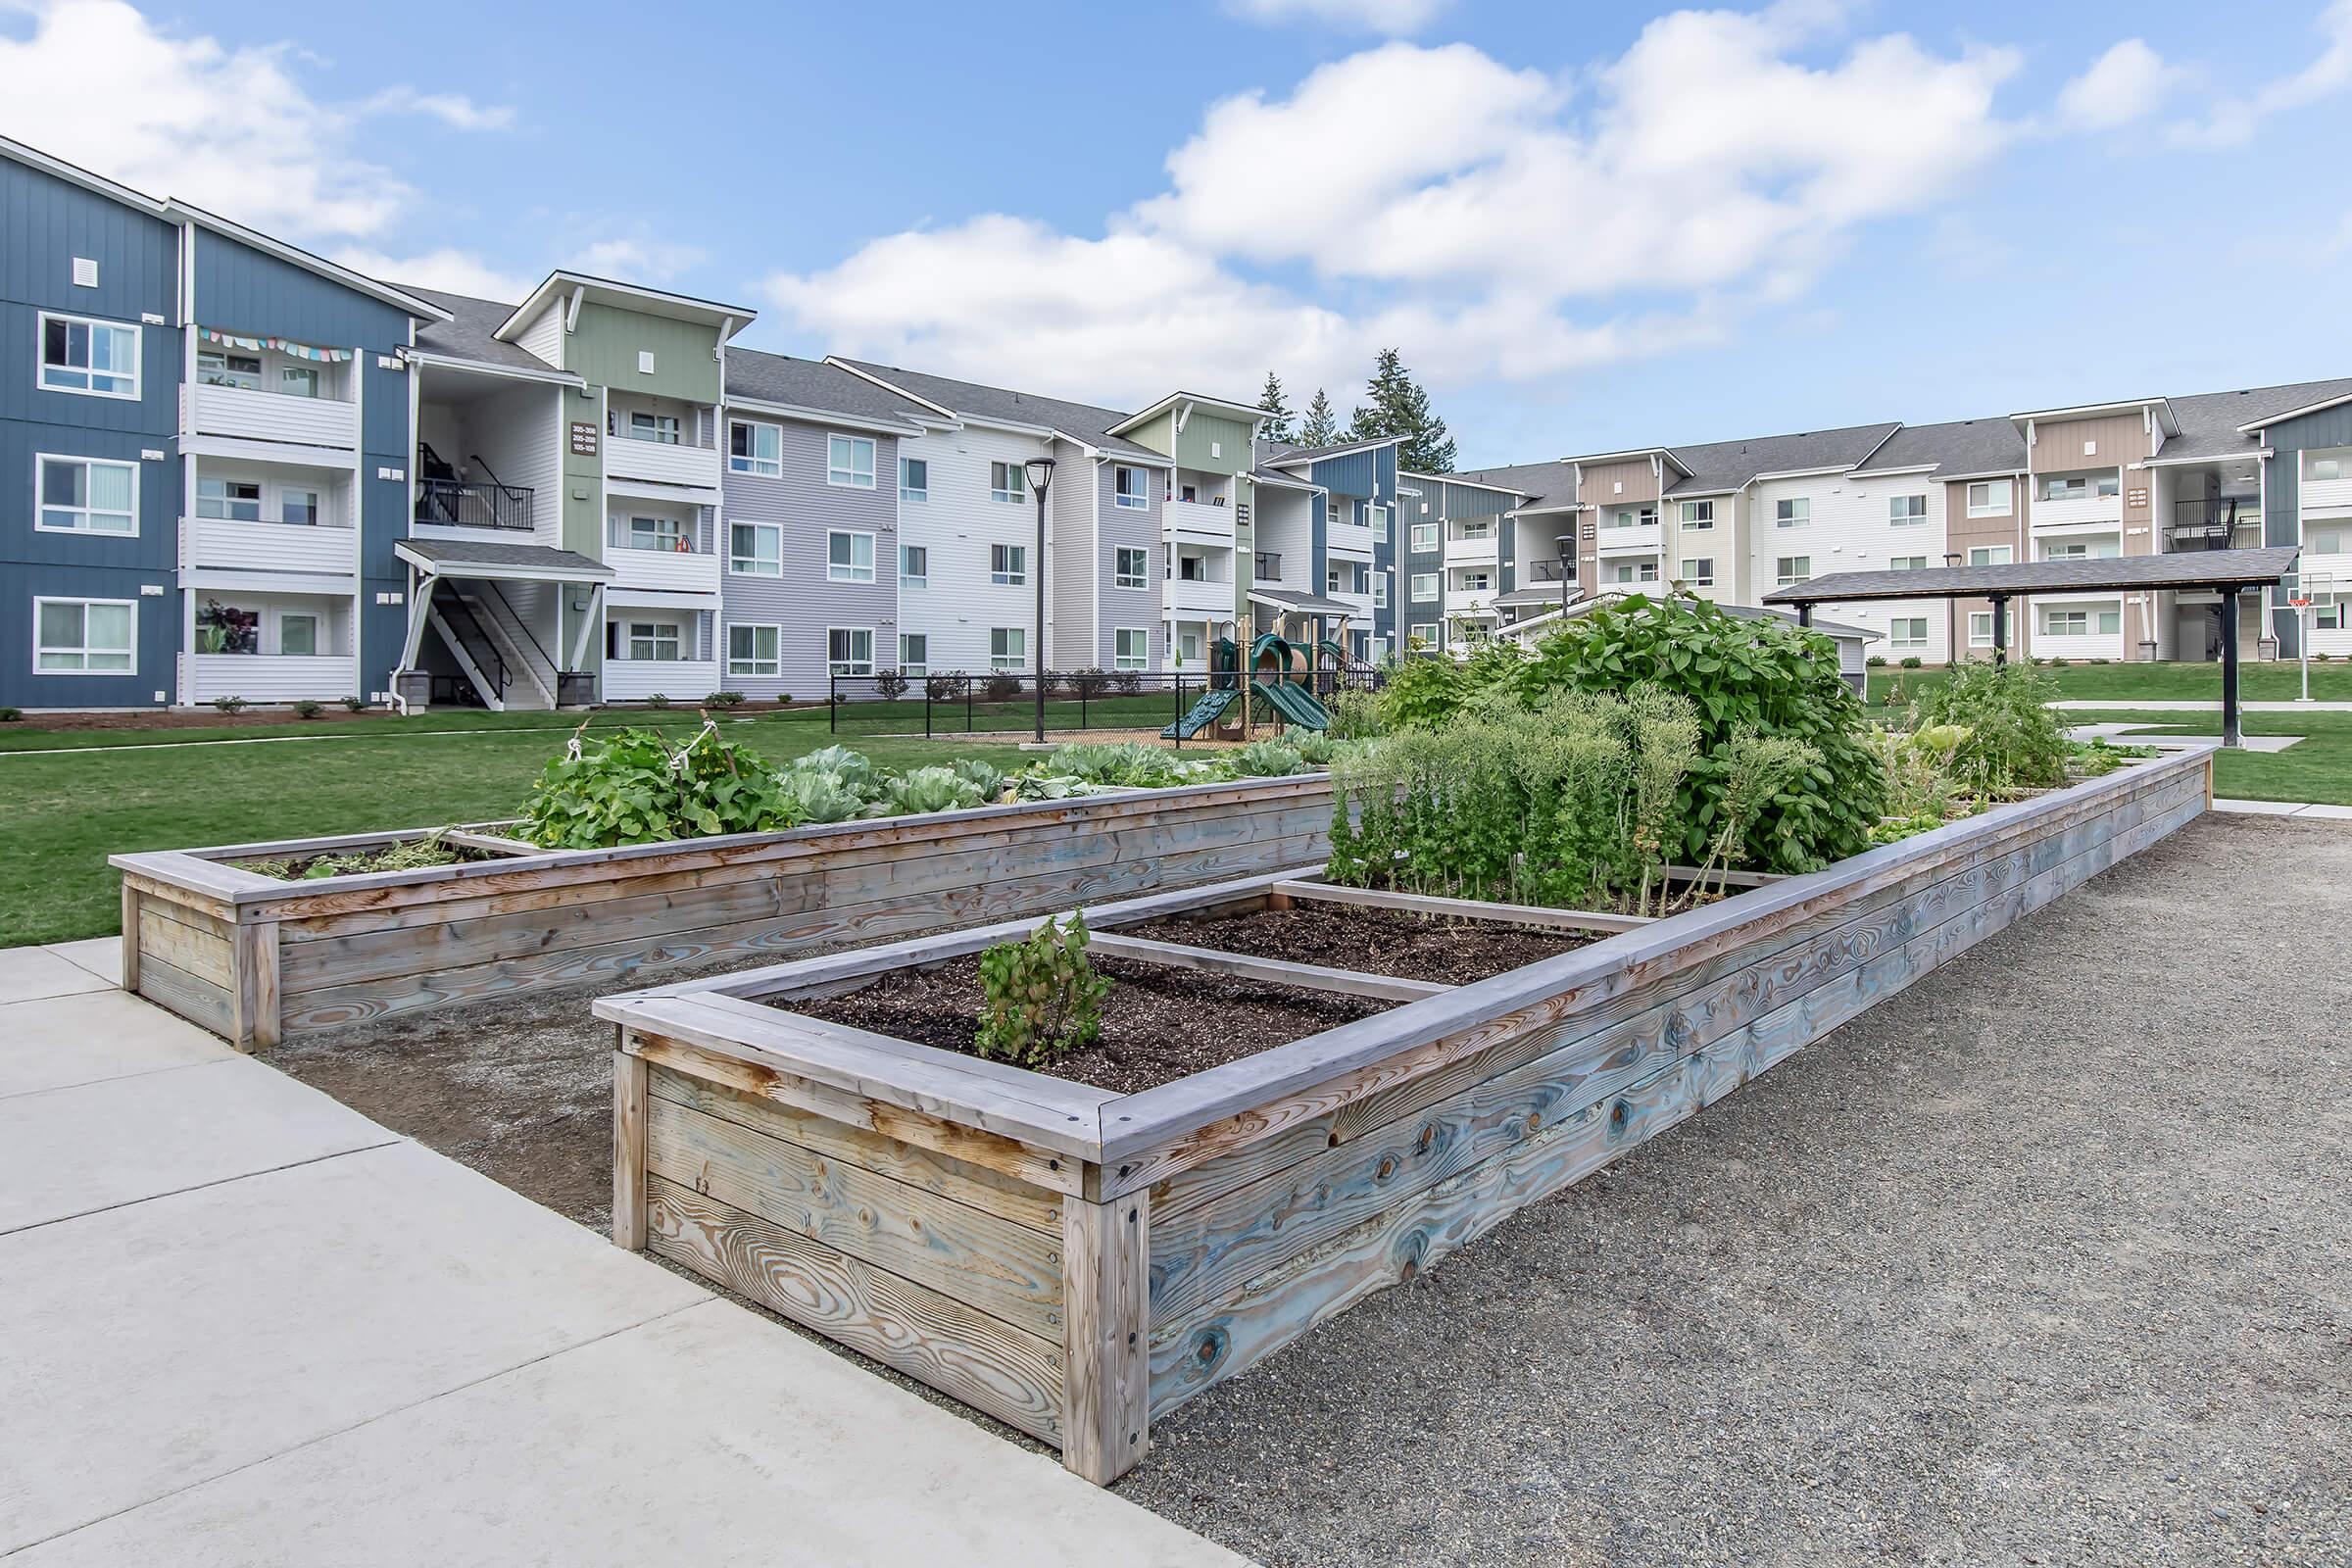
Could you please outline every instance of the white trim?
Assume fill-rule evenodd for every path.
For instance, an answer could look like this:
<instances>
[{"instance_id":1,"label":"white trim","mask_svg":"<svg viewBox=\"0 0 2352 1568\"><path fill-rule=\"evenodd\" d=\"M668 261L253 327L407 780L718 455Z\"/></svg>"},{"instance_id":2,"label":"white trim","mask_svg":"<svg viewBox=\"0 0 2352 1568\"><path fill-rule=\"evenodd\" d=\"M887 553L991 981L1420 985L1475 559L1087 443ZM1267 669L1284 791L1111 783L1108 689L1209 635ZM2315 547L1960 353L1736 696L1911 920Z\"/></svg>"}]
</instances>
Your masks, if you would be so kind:
<instances>
[{"instance_id":1,"label":"white trim","mask_svg":"<svg viewBox=\"0 0 2352 1568\"><path fill-rule=\"evenodd\" d=\"M573 296L566 321L566 331L575 329L578 307L591 289L616 297L618 308L726 329L731 337L757 316L756 311L559 269L542 280L492 334L501 341L514 341L510 334L537 314L533 308L545 297L569 291Z\"/></svg>"},{"instance_id":2,"label":"white trim","mask_svg":"<svg viewBox=\"0 0 2352 1568\"><path fill-rule=\"evenodd\" d=\"M1398 475L1400 493L1404 490L1402 482L1407 477L1419 479L1429 483L1460 486L1511 497L1525 497L1529 492L1449 475L1430 475L1399 468Z\"/></svg>"},{"instance_id":3,"label":"white trim","mask_svg":"<svg viewBox=\"0 0 2352 1568\"><path fill-rule=\"evenodd\" d=\"M1151 638L1149 627L1113 627L1113 671L1149 669ZM1127 656L1118 653L1120 639L1130 635L1143 638L1143 651L1137 662L1131 664L1123 662Z\"/></svg>"},{"instance_id":4,"label":"white trim","mask_svg":"<svg viewBox=\"0 0 2352 1568\"><path fill-rule=\"evenodd\" d=\"M726 430L720 454L723 474L740 474L748 477L782 478L784 466L784 427L780 422L766 419L737 417L730 413L722 416ZM732 450L732 431L739 425L754 431L767 430L774 433L775 455L771 460L758 457L756 433L753 443L754 454L739 461L753 466L738 467L738 460ZM761 462L773 462L773 470L762 470L756 466Z\"/></svg>"},{"instance_id":5,"label":"white trim","mask_svg":"<svg viewBox=\"0 0 2352 1568\"><path fill-rule=\"evenodd\" d=\"M919 590L927 590L929 586L928 560L930 546L926 545L913 545L901 542L898 551L898 574L896 580L902 589L911 586ZM911 551L920 553L923 557L923 571L911 574L906 570L907 554Z\"/></svg>"},{"instance_id":6,"label":"white trim","mask_svg":"<svg viewBox=\"0 0 2352 1568\"><path fill-rule=\"evenodd\" d=\"M2352 392L2319 402L2289 410L2235 427L2239 434L2252 434L2264 431L2269 425L2296 418L2352 402Z\"/></svg>"},{"instance_id":7,"label":"white trim","mask_svg":"<svg viewBox=\"0 0 2352 1568\"><path fill-rule=\"evenodd\" d=\"M828 625L825 630L825 656L829 677L859 678L872 675L878 667L875 661L875 627L869 626ZM858 662L854 658L855 641L850 642L847 651L854 656L837 661L832 656L832 637L837 632L847 634L853 638L861 631L865 636L867 651L863 670L836 667L836 665L853 665Z\"/></svg>"},{"instance_id":8,"label":"white trim","mask_svg":"<svg viewBox=\"0 0 2352 1568\"><path fill-rule=\"evenodd\" d=\"M912 436L920 434L925 426L911 418L898 421L871 416L859 416L841 411L782 403L729 393L720 406L731 415L738 412L752 415L861 431L879 435Z\"/></svg>"},{"instance_id":9,"label":"white trim","mask_svg":"<svg viewBox=\"0 0 2352 1568\"><path fill-rule=\"evenodd\" d=\"M1121 437L1125 431L1148 421L1163 412L1182 407L1187 416L1196 409L1205 409L1214 416L1251 422L1253 440L1256 426L1263 424L1270 416L1261 408L1207 396L1179 391L1167 395L1147 408L1129 416L1119 423L1108 428L1103 434Z\"/></svg>"},{"instance_id":10,"label":"white trim","mask_svg":"<svg viewBox=\"0 0 2352 1568\"><path fill-rule=\"evenodd\" d=\"M784 629L780 622L727 621L719 629L719 662L725 676L758 679L781 678L784 650ZM773 668L765 670L740 668L732 650L732 632L738 628L757 633L763 630L775 633L775 652L773 660L761 661L755 656L752 662L772 662Z\"/></svg>"},{"instance_id":11,"label":"white trim","mask_svg":"<svg viewBox=\"0 0 2352 1568\"><path fill-rule=\"evenodd\" d=\"M94 538L132 539L139 538L143 530L141 484L142 465L139 461L101 458L73 454L36 452L32 455L33 506L33 531L56 533ZM43 514L52 507L43 497L44 464L51 463L79 463L86 467L93 466L127 468L131 472L130 513L131 526L126 532L85 527L56 527L45 522ZM86 505L79 507L60 507L55 510L78 512L85 517L97 509ZM89 481L85 471L85 489Z\"/></svg>"},{"instance_id":12,"label":"white trim","mask_svg":"<svg viewBox=\"0 0 2352 1568\"><path fill-rule=\"evenodd\" d=\"M871 584L877 581L876 546L878 541L877 534L870 530L828 528L826 538L827 551L826 581L858 584ZM854 574L858 570L854 559L846 566L833 562L831 546L834 540L844 538L854 540L862 538L868 543L863 576Z\"/></svg>"},{"instance_id":13,"label":"white trim","mask_svg":"<svg viewBox=\"0 0 2352 1568\"><path fill-rule=\"evenodd\" d=\"M958 420L957 412L890 382L849 361L828 355L823 362L871 384L932 411L950 421Z\"/></svg>"},{"instance_id":14,"label":"white trim","mask_svg":"<svg viewBox=\"0 0 2352 1568\"><path fill-rule=\"evenodd\" d=\"M398 349L399 357L417 366L443 368L465 372L580 388L587 384L579 373L551 368L537 369L459 357L412 347Z\"/></svg>"},{"instance_id":15,"label":"white trim","mask_svg":"<svg viewBox=\"0 0 2352 1568\"><path fill-rule=\"evenodd\" d=\"M782 523L753 519L727 518L722 525L727 529L725 572L729 575L780 579L784 574L784 527ZM738 557L734 547L733 532L737 527L772 531L776 542L775 570L767 571L743 567L737 564ZM757 562L760 558L755 555L743 559Z\"/></svg>"},{"instance_id":16,"label":"white trim","mask_svg":"<svg viewBox=\"0 0 2352 1568\"><path fill-rule=\"evenodd\" d=\"M827 437L826 482L829 487L874 490L878 488L879 442L873 435L828 430ZM833 443L837 441L863 444L867 450L863 483L857 479L858 470L854 463L838 468L833 462ZM850 478L835 478L836 473L848 473Z\"/></svg>"},{"instance_id":17,"label":"white trim","mask_svg":"<svg viewBox=\"0 0 2352 1568\"><path fill-rule=\"evenodd\" d=\"M0 156L4 156L155 218L166 219L168 203L115 182L8 137L0 136Z\"/></svg>"},{"instance_id":18,"label":"white trim","mask_svg":"<svg viewBox=\"0 0 2352 1568\"><path fill-rule=\"evenodd\" d=\"M36 311L36 331L32 357L36 391L139 403L144 395L144 357L143 324L51 310ZM43 373L49 368L45 359L46 325L53 320L126 331L131 335L134 362L128 376L133 386L127 392L51 385ZM121 371L98 371L94 367L80 369L86 375L106 374L120 377ZM59 367L71 370L74 367Z\"/></svg>"},{"instance_id":19,"label":"white trim","mask_svg":"<svg viewBox=\"0 0 2352 1568\"><path fill-rule=\"evenodd\" d=\"M1151 588L1151 552L1148 547L1126 546L1114 546L1113 588L1124 590L1145 590ZM1120 558L1128 555L1140 557L1144 563L1140 573L1133 581L1129 580L1123 569Z\"/></svg>"},{"instance_id":20,"label":"white trim","mask_svg":"<svg viewBox=\"0 0 2352 1568\"><path fill-rule=\"evenodd\" d=\"M90 676L135 678L140 674L138 651L139 634L138 600L92 598L65 595L35 595L32 599L30 635L31 645L31 673L36 676ZM42 668L41 661L43 649L40 626L42 607L53 604L73 604L83 608L83 644L77 651L60 647L46 651L59 654L77 653L84 659L85 667L77 669ZM127 650L128 663L122 668L91 669L85 666L91 650L88 641L87 609L94 606L119 607L128 611L129 640ZM110 654L118 651L110 648L102 651Z\"/></svg>"}]
</instances>

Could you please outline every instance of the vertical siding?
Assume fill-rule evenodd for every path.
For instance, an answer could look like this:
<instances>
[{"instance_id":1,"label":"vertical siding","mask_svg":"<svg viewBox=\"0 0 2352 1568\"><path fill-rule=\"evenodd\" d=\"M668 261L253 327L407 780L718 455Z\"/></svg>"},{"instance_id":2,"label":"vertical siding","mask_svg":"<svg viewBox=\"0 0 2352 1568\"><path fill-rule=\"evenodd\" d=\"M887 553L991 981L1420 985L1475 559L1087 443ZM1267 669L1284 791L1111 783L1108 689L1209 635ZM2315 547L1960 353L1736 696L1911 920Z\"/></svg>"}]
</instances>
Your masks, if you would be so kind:
<instances>
[{"instance_id":1,"label":"vertical siding","mask_svg":"<svg viewBox=\"0 0 2352 1568\"><path fill-rule=\"evenodd\" d=\"M2011 478L2011 512L1973 519L1967 515L1967 480L1945 482L1945 550L1960 554L1964 565L1971 549L1985 546L2008 545L2014 561L2030 560L2025 523L2029 478L2021 474ZM1967 657L1971 647L1968 637L1968 616L1991 609L1987 599L1963 599L1951 608L1959 657ZM2027 638L2029 616L2017 615L2017 628L2020 640ZM1939 604L1934 613L1941 615L1945 611Z\"/></svg>"},{"instance_id":2,"label":"vertical siding","mask_svg":"<svg viewBox=\"0 0 2352 1568\"><path fill-rule=\"evenodd\" d=\"M716 405L720 400L721 368L717 357L718 339L716 326L681 320L586 301L564 346L565 368L617 392L668 398L699 405ZM655 370L649 374L638 369L641 351L655 354Z\"/></svg>"},{"instance_id":3,"label":"vertical siding","mask_svg":"<svg viewBox=\"0 0 2352 1568\"><path fill-rule=\"evenodd\" d=\"M1099 664L1105 669L1114 668L1116 629L1139 627L1148 630L1149 667L1155 671L1164 667L1166 651L1162 609L1166 552L1161 537L1164 472L1146 468L1148 506L1141 509L1118 507L1115 502L1116 461L1102 465L1098 483L1100 541L1097 557L1100 612L1096 629ZM1116 552L1120 547L1146 550L1148 565L1144 589L1120 588L1116 583Z\"/></svg>"},{"instance_id":4,"label":"vertical siding","mask_svg":"<svg viewBox=\"0 0 2352 1568\"><path fill-rule=\"evenodd\" d=\"M997 626L1030 628L1035 614L1032 586L1000 586L990 581L990 545L1000 542L1034 547L1034 503L1006 504L990 499L990 463L1017 463L1044 453L1044 443L1029 437L968 425L900 442L899 451L929 464L929 501L904 503L900 514L904 542L929 550L929 587L906 590L900 599L903 630L928 636L932 669L979 671L989 668L990 629Z\"/></svg>"},{"instance_id":5,"label":"vertical siding","mask_svg":"<svg viewBox=\"0 0 2352 1568\"><path fill-rule=\"evenodd\" d=\"M1056 440L1051 451L1056 462L1048 494L1051 521L1047 558L1050 646L1048 668L1081 669L1099 662L1094 609L1099 580L1099 533L1096 511L1103 479L1093 459L1071 443Z\"/></svg>"}]
</instances>

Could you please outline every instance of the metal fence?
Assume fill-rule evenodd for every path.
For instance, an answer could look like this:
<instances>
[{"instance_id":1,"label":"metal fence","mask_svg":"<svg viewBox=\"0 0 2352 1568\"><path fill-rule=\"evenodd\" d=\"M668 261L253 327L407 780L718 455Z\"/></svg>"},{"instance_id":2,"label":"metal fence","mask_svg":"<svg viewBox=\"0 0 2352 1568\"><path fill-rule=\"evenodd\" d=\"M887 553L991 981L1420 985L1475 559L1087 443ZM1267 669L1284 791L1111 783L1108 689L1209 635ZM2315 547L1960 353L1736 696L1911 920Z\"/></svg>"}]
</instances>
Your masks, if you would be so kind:
<instances>
[{"instance_id":1,"label":"metal fence","mask_svg":"<svg viewBox=\"0 0 2352 1568\"><path fill-rule=\"evenodd\" d=\"M1209 690L1234 686L1236 675L1196 670L1162 672L1091 670L1044 673L941 671L916 676L885 669L870 675L833 675L828 682L829 726L834 732L898 733L933 735L964 733L1026 733L1036 725L1040 680L1044 682L1045 729L1055 731L1162 729L1183 719ZM1310 687L1325 702L1342 689L1375 689L1385 677L1379 669L1360 665L1315 671ZM1276 715L1258 703L1254 712L1270 723Z\"/></svg>"}]
</instances>

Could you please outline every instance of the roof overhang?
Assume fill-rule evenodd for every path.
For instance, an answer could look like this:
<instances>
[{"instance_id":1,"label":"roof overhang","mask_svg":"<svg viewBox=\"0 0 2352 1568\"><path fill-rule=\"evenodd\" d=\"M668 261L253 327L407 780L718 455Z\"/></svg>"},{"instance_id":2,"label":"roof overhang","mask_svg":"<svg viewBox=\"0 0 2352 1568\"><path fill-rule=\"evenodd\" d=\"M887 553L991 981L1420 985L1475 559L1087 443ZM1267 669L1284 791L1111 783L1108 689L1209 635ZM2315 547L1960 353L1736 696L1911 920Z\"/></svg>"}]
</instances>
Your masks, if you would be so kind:
<instances>
[{"instance_id":1,"label":"roof overhang","mask_svg":"<svg viewBox=\"0 0 2352 1568\"><path fill-rule=\"evenodd\" d=\"M1504 515L1514 518L1572 514L1579 512L1595 510L1591 504L1580 502L1559 502L1559 503L1525 506L1509 510Z\"/></svg>"},{"instance_id":2,"label":"roof overhang","mask_svg":"<svg viewBox=\"0 0 2352 1568\"><path fill-rule=\"evenodd\" d=\"M408 346L400 351L401 358L421 367L445 368L456 371L572 387L586 386L584 378L576 373L550 368L537 369L440 354Z\"/></svg>"},{"instance_id":3,"label":"roof overhang","mask_svg":"<svg viewBox=\"0 0 2352 1568\"><path fill-rule=\"evenodd\" d=\"M1690 475L1690 471L1671 449L1659 447L1565 458L1561 462L1575 465L1579 466L1631 462L1646 459L1661 461L1687 477Z\"/></svg>"},{"instance_id":4,"label":"roof overhang","mask_svg":"<svg viewBox=\"0 0 2352 1568\"><path fill-rule=\"evenodd\" d=\"M452 314L432 304L274 238L175 199L166 204L166 217L217 233L405 312L415 318L435 321L451 320Z\"/></svg>"},{"instance_id":5,"label":"roof overhang","mask_svg":"<svg viewBox=\"0 0 2352 1568\"><path fill-rule=\"evenodd\" d=\"M1401 444L1405 437L1398 435L1372 438L1289 454L1271 461L1271 466L1284 466L1320 462Z\"/></svg>"},{"instance_id":6,"label":"roof overhang","mask_svg":"<svg viewBox=\"0 0 2352 1568\"><path fill-rule=\"evenodd\" d=\"M2138 412L2148 416L2166 436L2177 436L2180 433L2178 420L2167 398L2160 396L2120 400L2106 403L2017 413L2010 416L2011 423L2023 434L2035 422L2108 416Z\"/></svg>"},{"instance_id":7,"label":"roof overhang","mask_svg":"<svg viewBox=\"0 0 2352 1568\"><path fill-rule=\"evenodd\" d=\"M395 556L430 575L529 581L609 582L616 575L611 567L575 553L548 546L522 546L435 539L395 541Z\"/></svg>"},{"instance_id":8,"label":"roof overhang","mask_svg":"<svg viewBox=\"0 0 2352 1568\"><path fill-rule=\"evenodd\" d=\"M893 420L878 416L853 415L807 406L795 405L730 394L724 397L722 406L730 411L888 434L917 434L925 427L911 420Z\"/></svg>"},{"instance_id":9,"label":"roof overhang","mask_svg":"<svg viewBox=\"0 0 2352 1568\"><path fill-rule=\"evenodd\" d=\"M91 192L159 219L167 218L168 203L113 181L7 137L0 136L0 154Z\"/></svg>"},{"instance_id":10,"label":"roof overhang","mask_svg":"<svg viewBox=\"0 0 2352 1568\"><path fill-rule=\"evenodd\" d=\"M1325 491L1325 487L1304 479L1264 468L1250 470L1247 476L1257 484L1270 487L1320 493Z\"/></svg>"},{"instance_id":11,"label":"roof overhang","mask_svg":"<svg viewBox=\"0 0 2352 1568\"><path fill-rule=\"evenodd\" d=\"M1992 565L1835 573L1764 594L1766 606L1898 600L2041 596L2097 592L2125 593L2174 589L2273 586L2291 574L2299 553L2293 546L2250 549L2195 551L2137 557L2082 558Z\"/></svg>"},{"instance_id":12,"label":"roof overhang","mask_svg":"<svg viewBox=\"0 0 2352 1568\"><path fill-rule=\"evenodd\" d=\"M1450 485L1480 490L1495 494L1516 497L1526 496L1527 492L1468 479L1451 475L1435 475L1399 469L1399 479L1408 476L1430 483Z\"/></svg>"},{"instance_id":13,"label":"roof overhang","mask_svg":"<svg viewBox=\"0 0 2352 1568\"><path fill-rule=\"evenodd\" d=\"M1936 473L1940 466L1931 463L1904 466L1878 468L1858 468L1847 470L1848 476L1858 479L1866 479L1884 477L1902 477Z\"/></svg>"},{"instance_id":14,"label":"roof overhang","mask_svg":"<svg viewBox=\"0 0 2352 1568\"><path fill-rule=\"evenodd\" d=\"M2256 434L2272 425L2352 403L2352 392L2283 412L2235 427L2240 434Z\"/></svg>"},{"instance_id":15,"label":"roof overhang","mask_svg":"<svg viewBox=\"0 0 2352 1568\"><path fill-rule=\"evenodd\" d=\"M1250 602L1288 612L1314 614L1356 616L1362 613L1361 607L1310 593L1252 587L1247 596Z\"/></svg>"},{"instance_id":16,"label":"roof overhang","mask_svg":"<svg viewBox=\"0 0 2352 1568\"><path fill-rule=\"evenodd\" d=\"M1199 409L1220 416L1250 420L1254 424L1268 417L1265 411L1255 406L1186 392L1170 394L1108 429L1105 434L1120 436L1165 412Z\"/></svg>"},{"instance_id":17,"label":"roof overhang","mask_svg":"<svg viewBox=\"0 0 2352 1568\"><path fill-rule=\"evenodd\" d=\"M756 309L710 301L559 269L541 281L492 335L502 340L513 341L549 302L562 298L589 301L646 314L718 328L723 343L757 317Z\"/></svg>"},{"instance_id":18,"label":"roof overhang","mask_svg":"<svg viewBox=\"0 0 2352 1568\"><path fill-rule=\"evenodd\" d=\"M2251 446L2244 449L2221 453L2194 454L2171 458L2153 456L2142 461L2141 466L2156 467L2188 466L2231 464L2275 457L2277 449L2267 446Z\"/></svg>"}]
</instances>

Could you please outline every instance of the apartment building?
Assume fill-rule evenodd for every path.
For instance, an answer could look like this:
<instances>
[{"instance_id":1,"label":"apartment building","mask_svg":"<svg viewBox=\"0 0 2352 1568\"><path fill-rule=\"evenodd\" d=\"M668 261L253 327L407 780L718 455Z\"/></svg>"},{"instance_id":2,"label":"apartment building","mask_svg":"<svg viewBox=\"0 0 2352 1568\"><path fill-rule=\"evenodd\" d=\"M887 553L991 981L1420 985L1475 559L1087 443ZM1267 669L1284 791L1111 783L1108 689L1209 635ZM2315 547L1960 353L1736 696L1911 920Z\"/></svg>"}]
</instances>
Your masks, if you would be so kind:
<instances>
[{"instance_id":1,"label":"apartment building","mask_svg":"<svg viewBox=\"0 0 2352 1568\"><path fill-rule=\"evenodd\" d=\"M1397 466L1398 437L1384 437L1316 448L1270 442L1259 443L1259 473L1288 475L1322 491L1321 524L1310 540L1311 560L1305 587L1319 583L1329 628L1352 662L1368 662L1382 658L1396 648L1396 515L1401 497Z\"/></svg>"}]
</instances>

